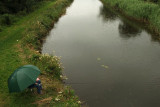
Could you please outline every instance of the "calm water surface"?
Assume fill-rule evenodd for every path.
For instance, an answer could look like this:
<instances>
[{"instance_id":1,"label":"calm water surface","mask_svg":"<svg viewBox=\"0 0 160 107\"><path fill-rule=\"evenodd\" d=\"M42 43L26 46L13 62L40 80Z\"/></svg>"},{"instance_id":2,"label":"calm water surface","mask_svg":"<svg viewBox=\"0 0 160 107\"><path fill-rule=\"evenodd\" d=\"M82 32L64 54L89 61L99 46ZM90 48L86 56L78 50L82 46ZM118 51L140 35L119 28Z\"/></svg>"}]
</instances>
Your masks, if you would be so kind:
<instances>
[{"instance_id":1,"label":"calm water surface","mask_svg":"<svg viewBox=\"0 0 160 107\"><path fill-rule=\"evenodd\" d=\"M73 87L80 99L86 101L87 105L91 107L160 107L160 46L159 42L155 39L141 27L133 22L125 20L125 19L118 16L109 9L103 6L101 2L97 0L75 0L71 6L67 10L66 15L60 18L56 25L50 32L43 45L42 49L42 53L46 53L53 54L53 50L57 56L62 56L61 62L65 68L64 73L69 79L65 82Z\"/></svg>"}]
</instances>

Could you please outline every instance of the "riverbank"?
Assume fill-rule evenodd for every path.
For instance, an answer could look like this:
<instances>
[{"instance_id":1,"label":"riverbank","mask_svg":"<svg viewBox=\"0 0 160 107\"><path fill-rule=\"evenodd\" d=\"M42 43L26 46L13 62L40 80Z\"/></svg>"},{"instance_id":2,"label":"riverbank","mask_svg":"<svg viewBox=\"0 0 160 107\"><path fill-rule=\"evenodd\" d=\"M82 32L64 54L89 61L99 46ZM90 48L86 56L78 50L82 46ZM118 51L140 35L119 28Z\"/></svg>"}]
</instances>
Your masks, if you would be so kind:
<instances>
[{"instance_id":1,"label":"riverbank","mask_svg":"<svg viewBox=\"0 0 160 107\"><path fill-rule=\"evenodd\" d=\"M15 107L28 106L48 106L48 105L61 107L62 106L73 106L75 107L80 106L80 102L77 96L75 96L74 91L68 87L65 87L62 81L64 77L62 75L61 71L63 68L59 60L61 59L56 56L50 56L46 54L44 55L40 54L41 45L43 40L42 39L46 36L48 32L53 26L60 16L65 13L66 7L72 3L72 0L52 0L48 1L45 1L44 4L37 9L33 12L23 17L15 23L9 27L7 27L0 32L0 46L1 44L0 51L0 77L1 75L0 82L0 105L3 106ZM41 95L36 94L36 90L33 92L26 90L20 93L15 93L9 94L8 89L7 82L8 78L15 69L26 64L31 64L35 65L39 67L41 71L40 79L42 80L43 88L43 94Z\"/></svg>"},{"instance_id":2,"label":"riverbank","mask_svg":"<svg viewBox=\"0 0 160 107\"><path fill-rule=\"evenodd\" d=\"M130 19L145 23L147 25L145 25L147 29L148 29L153 33L159 37L160 33L160 6L157 4L149 2L147 2L140 0L101 0L105 6L109 6L114 8L116 10Z\"/></svg>"}]
</instances>

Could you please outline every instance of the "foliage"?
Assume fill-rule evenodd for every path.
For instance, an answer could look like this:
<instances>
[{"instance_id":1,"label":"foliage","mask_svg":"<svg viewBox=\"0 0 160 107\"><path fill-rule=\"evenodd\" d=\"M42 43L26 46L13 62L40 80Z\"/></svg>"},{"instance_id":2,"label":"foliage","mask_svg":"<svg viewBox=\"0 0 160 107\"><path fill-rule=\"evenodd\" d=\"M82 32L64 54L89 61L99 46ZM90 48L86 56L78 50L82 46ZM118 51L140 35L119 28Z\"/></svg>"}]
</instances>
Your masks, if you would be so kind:
<instances>
[{"instance_id":1,"label":"foliage","mask_svg":"<svg viewBox=\"0 0 160 107\"><path fill-rule=\"evenodd\" d=\"M160 1L158 0L143 0L146 1L156 3Z\"/></svg>"},{"instance_id":2,"label":"foliage","mask_svg":"<svg viewBox=\"0 0 160 107\"><path fill-rule=\"evenodd\" d=\"M159 5L149 2L145 2L141 0L102 0L103 2L108 4L112 6L112 7L116 7L117 8L125 14L130 17L132 17L138 20L141 20L145 22L147 21L151 23L148 27L148 28L153 30L155 33L160 34L160 19L159 21L160 15L160 9Z\"/></svg>"},{"instance_id":3,"label":"foliage","mask_svg":"<svg viewBox=\"0 0 160 107\"><path fill-rule=\"evenodd\" d=\"M10 25L16 21L16 19L15 15L9 14L2 14L4 15L0 15L0 24L3 25Z\"/></svg>"},{"instance_id":4,"label":"foliage","mask_svg":"<svg viewBox=\"0 0 160 107\"><path fill-rule=\"evenodd\" d=\"M1 0L0 3L0 14L9 13L18 13L20 11L24 11L25 9L26 12L30 12L33 8L33 7L37 2L41 2L43 0Z\"/></svg>"},{"instance_id":5,"label":"foliage","mask_svg":"<svg viewBox=\"0 0 160 107\"><path fill-rule=\"evenodd\" d=\"M56 56L52 56L47 54L40 55L42 54L33 54L31 58L30 57L29 62L33 64L33 65L40 66L38 67L42 70L40 71L44 71L52 75L53 75L54 79L56 77L58 79L60 79L60 76L62 73L61 74L62 66L60 62L60 58Z\"/></svg>"},{"instance_id":6,"label":"foliage","mask_svg":"<svg viewBox=\"0 0 160 107\"><path fill-rule=\"evenodd\" d=\"M80 107L81 102L79 100L78 102L78 97L76 96L75 95L73 90L71 89L69 88L71 87L65 87L63 91L60 91L58 95L54 97L53 98L53 99L51 103L54 103L56 105L54 106L60 107L58 106L63 107L69 107L67 106L72 107Z\"/></svg>"},{"instance_id":7,"label":"foliage","mask_svg":"<svg viewBox=\"0 0 160 107\"><path fill-rule=\"evenodd\" d=\"M0 3L0 33L3 29L2 28L6 26L12 25L13 24L18 20L25 15L26 15L33 11L42 5L44 4L42 3L46 1L43 0L1 0ZM53 1L55 0L51 0L49 1Z\"/></svg>"}]
</instances>

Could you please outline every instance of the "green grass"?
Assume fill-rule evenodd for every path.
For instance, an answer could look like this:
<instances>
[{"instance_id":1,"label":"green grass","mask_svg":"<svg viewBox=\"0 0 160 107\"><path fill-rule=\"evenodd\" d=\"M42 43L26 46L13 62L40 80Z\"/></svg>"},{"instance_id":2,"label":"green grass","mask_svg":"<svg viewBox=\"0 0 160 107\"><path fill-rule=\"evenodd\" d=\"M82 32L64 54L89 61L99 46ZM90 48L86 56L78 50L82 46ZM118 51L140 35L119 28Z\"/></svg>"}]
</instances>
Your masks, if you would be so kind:
<instances>
[{"instance_id":1,"label":"green grass","mask_svg":"<svg viewBox=\"0 0 160 107\"><path fill-rule=\"evenodd\" d=\"M39 8L33 12L26 16L22 17L13 25L9 27L5 27L1 33L0 31L0 77L1 75L0 82L0 106L11 107L35 106L48 106L48 102L51 106L55 106L60 107L67 106L76 107L81 105L78 103L78 99L70 88L65 88L61 80L61 73L62 67L60 63L59 58L55 56L42 55L38 52L41 46L41 41L46 35L53 25L64 12L65 14L65 9L70 3L71 5L72 0L47 0L49 1L45 1L43 5L39 6ZM43 88L44 86L43 94L41 95L36 94L32 92L26 90L20 93L14 93L10 94L8 91L7 81L12 72L17 68L26 64L33 64L39 67L41 71L40 79L42 80ZM60 97L58 102L55 100L56 96ZM58 93L60 90L62 93ZM50 99L48 101L48 98L52 98Z\"/></svg>"},{"instance_id":2,"label":"green grass","mask_svg":"<svg viewBox=\"0 0 160 107\"><path fill-rule=\"evenodd\" d=\"M108 6L115 7L117 9L118 9L126 15L140 21L147 22L147 23L149 22L148 28L156 34L160 35L160 7L159 5L151 2L146 2L139 0L100 0L106 5L110 5Z\"/></svg>"}]
</instances>

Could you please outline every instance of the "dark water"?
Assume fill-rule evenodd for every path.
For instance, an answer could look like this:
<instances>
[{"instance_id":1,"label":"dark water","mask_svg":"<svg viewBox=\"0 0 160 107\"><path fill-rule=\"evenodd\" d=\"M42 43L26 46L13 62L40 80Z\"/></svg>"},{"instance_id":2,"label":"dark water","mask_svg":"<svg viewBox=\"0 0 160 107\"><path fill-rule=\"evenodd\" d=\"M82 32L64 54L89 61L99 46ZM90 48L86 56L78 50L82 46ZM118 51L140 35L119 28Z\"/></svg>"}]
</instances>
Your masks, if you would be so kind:
<instances>
[{"instance_id":1,"label":"dark water","mask_svg":"<svg viewBox=\"0 0 160 107\"><path fill-rule=\"evenodd\" d=\"M46 53L53 54L53 50L57 56L62 56L61 60L65 68L64 70L65 76L66 74L69 79L65 82L70 85L75 89L77 95L83 100L91 107L160 107L160 45L158 41L141 27L133 22L125 19L118 16L109 9L103 6L101 2L97 0L75 0L71 6L67 10L66 15L60 18L60 19L55 26L51 31L48 36L44 44L42 49L42 53Z\"/></svg>"}]
</instances>

